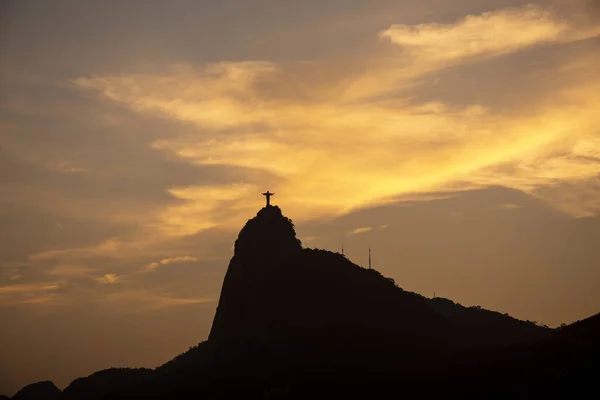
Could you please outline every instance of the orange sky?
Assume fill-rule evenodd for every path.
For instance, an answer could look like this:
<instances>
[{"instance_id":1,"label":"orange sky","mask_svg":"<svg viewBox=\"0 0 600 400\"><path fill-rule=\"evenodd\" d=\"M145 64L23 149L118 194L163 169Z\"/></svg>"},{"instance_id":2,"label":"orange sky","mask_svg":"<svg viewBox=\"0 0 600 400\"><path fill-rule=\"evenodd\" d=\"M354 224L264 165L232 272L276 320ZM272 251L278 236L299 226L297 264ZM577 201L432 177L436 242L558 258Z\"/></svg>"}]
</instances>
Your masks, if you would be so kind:
<instances>
[{"instance_id":1,"label":"orange sky","mask_svg":"<svg viewBox=\"0 0 600 400\"><path fill-rule=\"evenodd\" d=\"M417 2L391 0L251 1L132 1L119 4L61 0L51 5L28 0L3 2L0 14L0 319L8 322L0 332L0 393L11 394L29 381L52 379L61 387L77 377L111 366L157 366L207 337L235 235L265 202L260 193L268 189L276 193L273 199L294 222L305 245L339 251L343 242L350 259L364 265L370 243L375 267L405 289L448 297L465 305L477 305L553 326L597 313L600 302L600 116L600 2L596 0L549 0L529 2L513 0L425 0Z\"/></svg>"}]
</instances>

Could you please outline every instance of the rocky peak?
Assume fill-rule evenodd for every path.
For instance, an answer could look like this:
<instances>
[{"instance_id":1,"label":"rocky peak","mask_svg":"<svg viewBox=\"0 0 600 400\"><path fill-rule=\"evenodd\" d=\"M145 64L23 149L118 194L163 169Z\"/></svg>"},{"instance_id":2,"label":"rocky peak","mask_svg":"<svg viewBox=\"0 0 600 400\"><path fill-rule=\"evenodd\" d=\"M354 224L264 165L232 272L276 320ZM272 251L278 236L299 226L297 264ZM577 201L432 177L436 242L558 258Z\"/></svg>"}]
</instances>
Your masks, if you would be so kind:
<instances>
[{"instance_id":1,"label":"rocky peak","mask_svg":"<svg viewBox=\"0 0 600 400\"><path fill-rule=\"evenodd\" d=\"M238 238L235 243L235 248L234 257L244 259L261 260L281 260L281 258L298 252L302 248L300 240L296 239L296 234L293 223L290 219L284 216L278 206L266 206L260 210L255 217L249 220L240 232Z\"/></svg>"},{"instance_id":2,"label":"rocky peak","mask_svg":"<svg viewBox=\"0 0 600 400\"><path fill-rule=\"evenodd\" d=\"M295 268L302 253L301 241L296 238L294 226L291 220L283 215L279 207L268 205L260 210L255 217L249 220L240 232L235 244L234 255L231 260L225 277L218 306L209 339L214 344L216 340L221 343L220 347L232 348L233 343L239 343L241 336L252 342L268 340L264 333L276 318L270 311L274 302L271 294L278 278L278 271L282 272Z\"/></svg>"}]
</instances>

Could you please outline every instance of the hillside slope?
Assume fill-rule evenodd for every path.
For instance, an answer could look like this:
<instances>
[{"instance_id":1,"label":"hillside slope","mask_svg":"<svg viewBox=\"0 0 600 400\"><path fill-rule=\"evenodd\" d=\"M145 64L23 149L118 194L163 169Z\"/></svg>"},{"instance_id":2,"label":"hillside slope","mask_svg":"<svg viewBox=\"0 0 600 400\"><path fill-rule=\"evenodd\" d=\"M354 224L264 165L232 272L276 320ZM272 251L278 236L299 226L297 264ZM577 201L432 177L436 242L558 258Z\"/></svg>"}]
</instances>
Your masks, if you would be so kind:
<instances>
[{"instance_id":1,"label":"hillside slope","mask_svg":"<svg viewBox=\"0 0 600 400\"><path fill-rule=\"evenodd\" d=\"M443 298L430 299L402 289L375 270L361 268L340 254L322 250L303 248L296 236L293 222L284 216L278 206L262 208L241 230L224 281L209 339L154 370L110 369L74 381L61 395L62 400L93 399L143 399L308 398L382 398L391 394L425 398L435 397L456 398L555 397L593 390L600 351L600 315L557 330L477 307L465 307Z\"/></svg>"},{"instance_id":2,"label":"hillside slope","mask_svg":"<svg viewBox=\"0 0 600 400\"><path fill-rule=\"evenodd\" d=\"M186 393L213 394L236 387L247 395L255 390L258 395L271 387L311 387L311 381L319 382L319 376L339 376L342 381L356 372L361 378L355 381L387 380L392 375L397 384L413 385L431 372L430 367L482 349L489 350L529 344L551 336L552 330L486 310L463 307L445 299L430 299L401 289L390 279L373 270L361 268L341 255L327 251L303 248L296 236L292 221L283 216L279 207L264 207L240 232L224 281L220 299L209 340L156 370L156 379L146 389L144 395L151 397L157 393L173 397L182 396Z\"/></svg>"}]
</instances>

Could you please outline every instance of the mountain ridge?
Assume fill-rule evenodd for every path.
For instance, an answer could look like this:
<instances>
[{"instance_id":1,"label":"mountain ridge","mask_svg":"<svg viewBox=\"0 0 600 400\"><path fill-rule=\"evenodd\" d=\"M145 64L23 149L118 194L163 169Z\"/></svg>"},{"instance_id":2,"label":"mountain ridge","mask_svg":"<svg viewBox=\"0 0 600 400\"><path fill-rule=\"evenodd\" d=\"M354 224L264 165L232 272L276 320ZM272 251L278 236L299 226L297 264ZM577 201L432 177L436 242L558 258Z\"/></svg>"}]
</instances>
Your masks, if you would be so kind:
<instances>
[{"instance_id":1,"label":"mountain ridge","mask_svg":"<svg viewBox=\"0 0 600 400\"><path fill-rule=\"evenodd\" d=\"M102 371L74 381L63 391L60 399L97 398L109 399L144 398L187 398L192 395L214 398L280 396L277 398L295 398L349 394L380 395L400 384L403 392L428 396L443 394L478 397L483 393L522 393L531 385L503 369L515 361L539 369L537 362L556 349L563 351L555 361L566 368L586 360L588 350L593 353L597 347L598 315L561 329L552 329L516 319L504 314L475 307L465 307L443 298L429 298L404 290L376 270L362 268L340 254L324 250L303 248L291 219L285 217L278 206L266 206L244 225L239 233L224 281L219 302L208 339L152 371L143 369L114 369ZM496 390L497 381L493 376L503 376L509 383L506 390ZM446 392L426 384L432 378L444 383ZM479 377L479 385L465 384L464 378ZM544 382L550 372L536 379Z\"/></svg>"}]
</instances>

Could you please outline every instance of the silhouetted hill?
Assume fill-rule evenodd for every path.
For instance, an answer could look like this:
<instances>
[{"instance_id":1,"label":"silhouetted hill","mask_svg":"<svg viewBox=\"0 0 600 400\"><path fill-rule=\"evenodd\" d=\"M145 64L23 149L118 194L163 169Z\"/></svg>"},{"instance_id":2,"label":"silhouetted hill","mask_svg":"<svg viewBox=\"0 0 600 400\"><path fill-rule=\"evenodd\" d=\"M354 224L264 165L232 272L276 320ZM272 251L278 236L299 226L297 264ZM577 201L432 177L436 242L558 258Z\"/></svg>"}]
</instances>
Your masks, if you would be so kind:
<instances>
[{"instance_id":1,"label":"silhouetted hill","mask_svg":"<svg viewBox=\"0 0 600 400\"><path fill-rule=\"evenodd\" d=\"M119 391L132 385L142 383L147 380L152 376L152 370L144 368L137 369L123 368L112 368L96 372L87 377L75 379L68 387L64 389L61 400L65 400L86 399L91 400L100 399L111 393Z\"/></svg>"},{"instance_id":2,"label":"silhouetted hill","mask_svg":"<svg viewBox=\"0 0 600 400\"><path fill-rule=\"evenodd\" d=\"M60 398L61 392L51 381L43 381L28 385L24 387L15 394L12 398L14 400L56 400Z\"/></svg>"},{"instance_id":3,"label":"silhouetted hill","mask_svg":"<svg viewBox=\"0 0 600 400\"><path fill-rule=\"evenodd\" d=\"M520 397L531 398L598 398L599 390L597 382L600 375L600 317L596 315L583 321L579 321L557 331L554 335L530 345L520 345L500 350L496 349L470 355L461 360L455 360L444 373L439 373L441 377L466 376L472 377L472 384L465 388L459 386L454 378L441 381L449 391L478 398L494 396L508 398Z\"/></svg>"},{"instance_id":4,"label":"silhouetted hill","mask_svg":"<svg viewBox=\"0 0 600 400\"><path fill-rule=\"evenodd\" d=\"M530 343L552 335L553 330L546 327L536 325L536 323L529 321L522 321L512 317L510 315L484 309L478 306L465 307L448 299L436 297L432 299L425 299L430 307L454 323L460 325L464 331L465 339L468 338L471 347L477 347L504 346L517 344Z\"/></svg>"},{"instance_id":5,"label":"silhouetted hill","mask_svg":"<svg viewBox=\"0 0 600 400\"><path fill-rule=\"evenodd\" d=\"M573 323L560 329L560 334L558 337L574 341L596 345L600 345L600 314L595 314L597 315Z\"/></svg>"},{"instance_id":6,"label":"silhouetted hill","mask_svg":"<svg viewBox=\"0 0 600 400\"><path fill-rule=\"evenodd\" d=\"M359 267L340 254L314 249L303 249L295 234L294 223L283 215L278 207L265 207L245 225L235 243L235 249L226 274L212 329L208 340L158 369L153 388L145 396L162 391L165 396L179 396L193 392L208 394L243 386L246 395L253 390L260 392L273 385L290 385L289 380L310 380L319 375L331 376L331 371L369 371L378 375L400 374L405 382L426 374L432 364L483 348L501 348L517 344L528 344L551 335L551 330L498 313L476 308L466 308L445 299L431 299L400 289L392 279L383 277L379 272Z\"/></svg>"},{"instance_id":7,"label":"silhouetted hill","mask_svg":"<svg viewBox=\"0 0 600 400\"><path fill-rule=\"evenodd\" d=\"M282 215L278 206L262 208L241 230L224 281L218 306L209 338L153 371L117 369L103 371L73 382L64 392L62 399L104 398L108 399L267 398L377 398L390 396L462 398L503 397L535 397L540 392L551 398L557 393L577 392L570 385L588 389L593 378L586 371L597 371L599 326L598 316L555 330L478 307L465 307L443 298L430 299L402 289L375 270L361 268L342 255L323 250L302 248L291 220Z\"/></svg>"},{"instance_id":8,"label":"silhouetted hill","mask_svg":"<svg viewBox=\"0 0 600 400\"><path fill-rule=\"evenodd\" d=\"M487 310L467 309L448 300L437 299L433 301L401 289L391 279L383 277L379 272L359 267L340 254L322 250L302 249L291 221L282 215L279 207L265 207L242 229L235 245L235 251L227 272L209 341L214 344L216 361L228 365L235 359L235 365L241 369L241 355L247 356L247 368L254 371L276 365L318 359L322 362L343 363L382 362L399 357L411 358L411 364L427 362L458 350L473 349L483 346L503 346L532 342L550 335L550 330ZM350 354L350 360L340 360Z\"/></svg>"}]
</instances>

